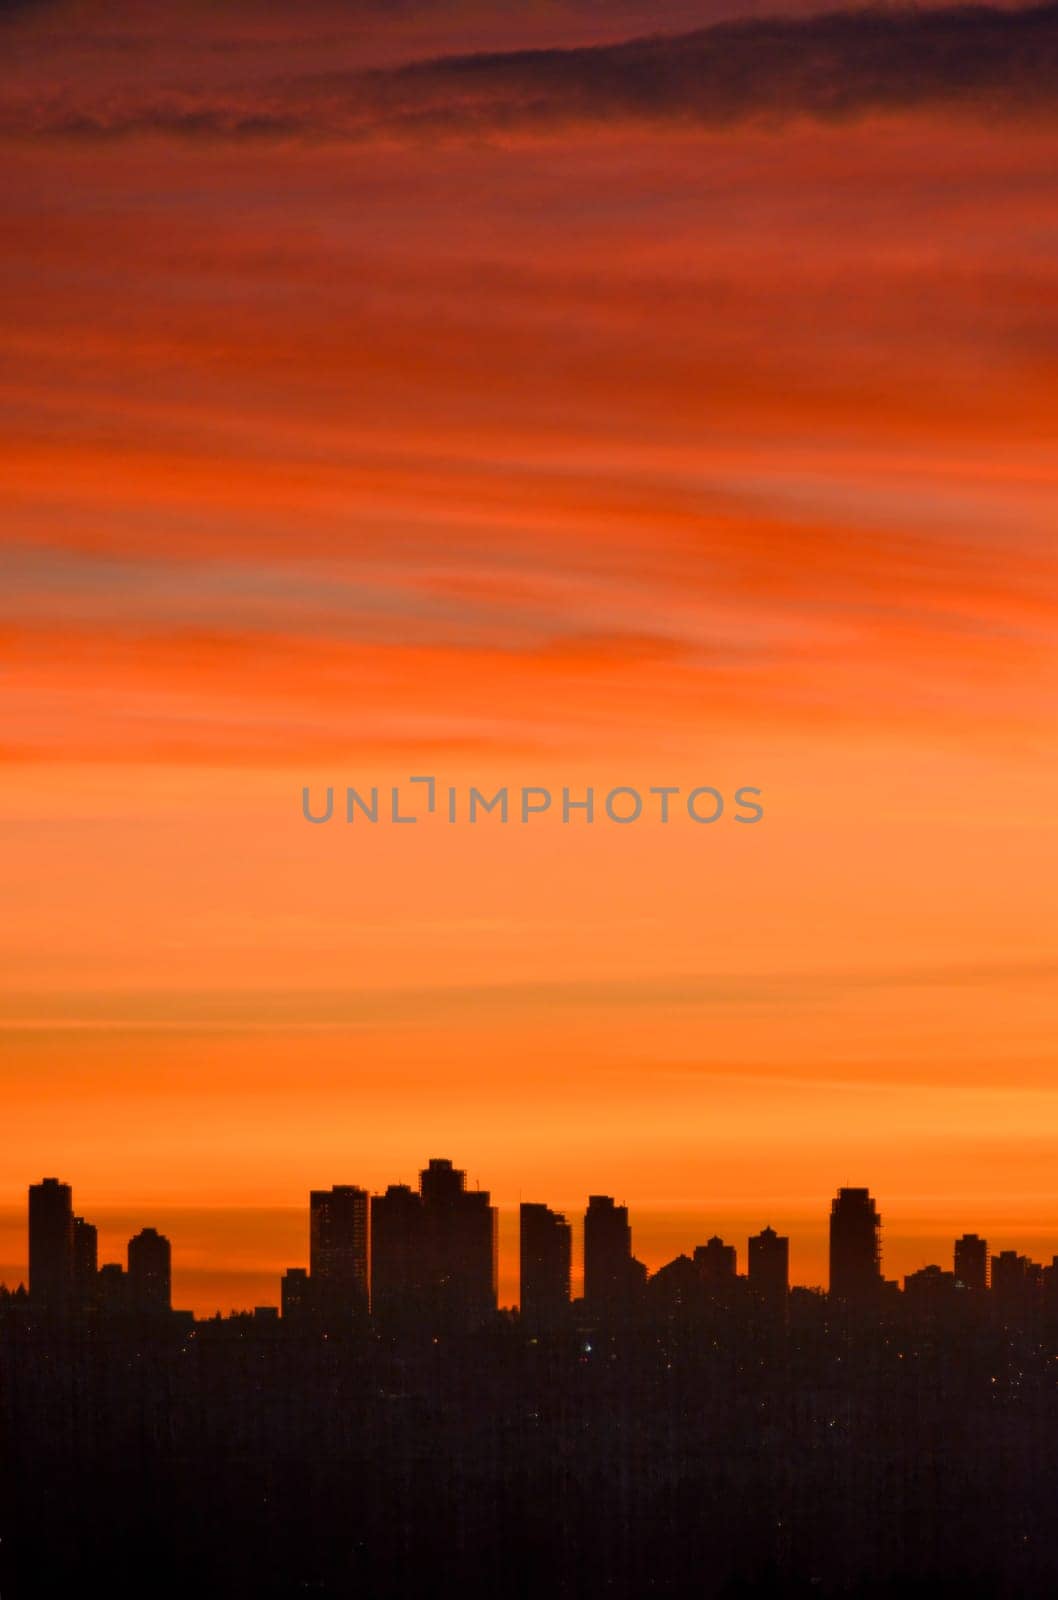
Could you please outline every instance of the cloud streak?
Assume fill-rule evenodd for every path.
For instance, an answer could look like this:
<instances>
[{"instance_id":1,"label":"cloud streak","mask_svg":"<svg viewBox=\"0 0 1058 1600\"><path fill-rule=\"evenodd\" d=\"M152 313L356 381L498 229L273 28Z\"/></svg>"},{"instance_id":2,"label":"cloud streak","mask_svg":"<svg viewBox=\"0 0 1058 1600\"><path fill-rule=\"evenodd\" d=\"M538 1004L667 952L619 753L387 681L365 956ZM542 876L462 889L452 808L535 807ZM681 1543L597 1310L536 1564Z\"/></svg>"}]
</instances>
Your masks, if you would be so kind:
<instances>
[{"instance_id":1,"label":"cloud streak","mask_svg":"<svg viewBox=\"0 0 1058 1600\"><path fill-rule=\"evenodd\" d=\"M717 128L748 122L781 123L796 117L833 120L940 107L983 115L1051 116L1058 105L1058 4L1013 11L984 6L834 12L802 19L784 17L716 25L688 33L582 47L448 56L381 70L328 72L290 77L263 85L204 91L194 84L165 91L113 88L97 99L83 88L26 96L8 108L0 127L5 135L97 139L161 136L197 141L430 139L549 134L567 127L624 124Z\"/></svg>"},{"instance_id":2,"label":"cloud streak","mask_svg":"<svg viewBox=\"0 0 1058 1600\"><path fill-rule=\"evenodd\" d=\"M1043 959L855 968L734 971L604 979L567 979L340 990L268 990L202 989L197 991L0 993L0 1032L64 1030L99 1031L330 1030L473 1017L485 1025L499 1013L583 1010L766 1008L785 1014L796 1008L817 1008L849 995L915 990L961 991L1052 986L1058 977L1058 961Z\"/></svg>"}]
</instances>

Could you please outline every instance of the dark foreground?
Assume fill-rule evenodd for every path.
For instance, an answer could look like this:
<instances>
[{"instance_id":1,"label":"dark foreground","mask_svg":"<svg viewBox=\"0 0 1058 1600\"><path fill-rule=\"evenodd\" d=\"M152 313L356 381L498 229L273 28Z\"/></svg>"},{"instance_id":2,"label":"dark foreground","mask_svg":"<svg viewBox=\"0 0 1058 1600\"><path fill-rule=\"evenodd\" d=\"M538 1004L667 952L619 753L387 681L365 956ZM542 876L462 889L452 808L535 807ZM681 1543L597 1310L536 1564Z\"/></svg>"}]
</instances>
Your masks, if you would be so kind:
<instances>
[{"instance_id":1,"label":"dark foreground","mask_svg":"<svg viewBox=\"0 0 1058 1600\"><path fill-rule=\"evenodd\" d=\"M11 1316L0 1327L0 1420L3 1432L0 1574L2 1600L73 1596L94 1582L108 1595L207 1597L365 1596L570 1597L798 1595L1043 1597L1058 1593L1058 1341L1048 1326L1003 1326L990 1313L851 1320L815 1296L793 1297L789 1318L729 1307L616 1332L573 1328L533 1339L510 1317L461 1338L384 1338L369 1330L339 1336L240 1319L184 1327L46 1326Z\"/></svg>"}]
</instances>

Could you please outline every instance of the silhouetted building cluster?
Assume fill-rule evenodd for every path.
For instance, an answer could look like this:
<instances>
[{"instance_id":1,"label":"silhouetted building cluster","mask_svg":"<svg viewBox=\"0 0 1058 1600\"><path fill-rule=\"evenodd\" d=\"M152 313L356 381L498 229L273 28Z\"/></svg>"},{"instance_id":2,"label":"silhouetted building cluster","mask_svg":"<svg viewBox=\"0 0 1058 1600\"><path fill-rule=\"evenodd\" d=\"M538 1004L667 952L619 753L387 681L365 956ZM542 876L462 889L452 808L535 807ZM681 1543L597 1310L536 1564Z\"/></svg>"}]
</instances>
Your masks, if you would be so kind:
<instances>
[{"instance_id":1,"label":"silhouetted building cluster","mask_svg":"<svg viewBox=\"0 0 1058 1600\"><path fill-rule=\"evenodd\" d=\"M146 1228L127 1242L127 1269L116 1263L99 1264L97 1227L74 1214L71 1186L49 1177L29 1187L28 1225L29 1243L29 1298L35 1309L59 1318L96 1310L108 1313L152 1316L167 1315L171 1310L171 1241L153 1228Z\"/></svg>"},{"instance_id":2,"label":"silhouetted building cluster","mask_svg":"<svg viewBox=\"0 0 1058 1600\"><path fill-rule=\"evenodd\" d=\"M418 1329L450 1334L477 1328L497 1313L497 1224L488 1191L467 1188L466 1174L447 1159L433 1158L420 1173L417 1188L395 1183L378 1195L352 1184L309 1192L309 1268L290 1267L282 1278L279 1308L257 1307L258 1321L281 1317L285 1326L340 1331L371 1324L393 1335ZM521 1322L542 1333L571 1325L621 1326L668 1311L689 1314L734 1303L746 1294L757 1307L785 1315L790 1297L789 1239L768 1226L748 1240L747 1273L739 1275L737 1248L716 1235L650 1274L634 1254L628 1208L607 1194L590 1195L583 1219L583 1299L572 1299L572 1228L566 1217L541 1202L522 1203L519 1220ZM171 1252L169 1240L148 1226L128 1242L127 1265L98 1262L97 1228L74 1212L70 1185L49 1177L29 1187L29 1302L37 1312L62 1317L89 1311L159 1318L171 1314ZM990 1259L987 1240L968 1232L955 1241L951 1271L933 1263L905 1276L903 1295L919 1311L941 1316L957 1303L986 1302L997 1316L1023 1322L1058 1302L1058 1257L1046 1268L1009 1249ZM854 1315L879 1314L900 1290L881 1273L881 1215L868 1189L844 1187L832 1201L829 1230L829 1301Z\"/></svg>"},{"instance_id":3,"label":"silhouetted building cluster","mask_svg":"<svg viewBox=\"0 0 1058 1600\"><path fill-rule=\"evenodd\" d=\"M432 1159L420 1174L418 1190L394 1184L379 1196L349 1185L310 1194L310 1269L289 1268L281 1284L283 1316L338 1330L371 1316L392 1331L421 1324L443 1331L458 1331L478 1325L497 1309L496 1213L487 1191L466 1188L466 1174L446 1159Z\"/></svg>"}]
</instances>

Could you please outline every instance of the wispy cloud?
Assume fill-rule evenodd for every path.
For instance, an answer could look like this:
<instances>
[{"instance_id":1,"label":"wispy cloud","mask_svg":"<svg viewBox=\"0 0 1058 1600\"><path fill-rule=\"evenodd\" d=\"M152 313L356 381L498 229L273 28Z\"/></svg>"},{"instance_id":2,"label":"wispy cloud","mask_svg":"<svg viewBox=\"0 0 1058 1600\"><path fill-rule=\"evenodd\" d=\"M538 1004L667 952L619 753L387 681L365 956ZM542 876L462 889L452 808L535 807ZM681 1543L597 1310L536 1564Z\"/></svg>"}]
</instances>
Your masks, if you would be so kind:
<instances>
[{"instance_id":1,"label":"wispy cloud","mask_svg":"<svg viewBox=\"0 0 1058 1600\"><path fill-rule=\"evenodd\" d=\"M780 1013L821 1007L847 995L919 990L960 991L1052 986L1058 974L1058 963L1045 957L1037 961L960 962L855 969L687 973L642 978L582 979L320 991L204 989L189 992L6 994L0 997L0 1031L317 1032L406 1024L464 1023L469 1016L486 1025L499 1015L588 1010L774 1010Z\"/></svg>"},{"instance_id":2,"label":"wispy cloud","mask_svg":"<svg viewBox=\"0 0 1058 1600\"><path fill-rule=\"evenodd\" d=\"M791 118L842 119L935 105L987 114L1052 114L1058 104L1058 4L1019 10L967 5L936 9L845 10L799 19L784 17L718 24L692 32L589 46L443 56L388 69L299 75L248 88L114 88L97 95L84 85L10 102L0 128L5 135L105 139L155 135L201 140L434 138L545 133L571 125L638 123L721 127L751 120L782 122Z\"/></svg>"}]
</instances>

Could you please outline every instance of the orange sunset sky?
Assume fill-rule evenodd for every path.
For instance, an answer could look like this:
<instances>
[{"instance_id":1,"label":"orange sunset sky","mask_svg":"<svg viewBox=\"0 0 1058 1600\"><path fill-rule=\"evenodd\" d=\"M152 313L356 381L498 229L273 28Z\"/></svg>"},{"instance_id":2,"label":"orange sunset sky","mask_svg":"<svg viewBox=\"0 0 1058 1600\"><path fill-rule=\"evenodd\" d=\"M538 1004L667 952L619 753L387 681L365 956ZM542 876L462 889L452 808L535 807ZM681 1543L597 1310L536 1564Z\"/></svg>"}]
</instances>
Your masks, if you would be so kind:
<instances>
[{"instance_id":1,"label":"orange sunset sky","mask_svg":"<svg viewBox=\"0 0 1058 1600\"><path fill-rule=\"evenodd\" d=\"M766 1221L791 1235L794 1280L825 1284L825 1213L839 1183L869 1184L883 1214L886 1275L941 1260L964 1228L1047 1259L1058 1249L1058 775L1054 753L1058 680L1058 7L861 10L727 0L590 0L96 4L41 0L1 9L0 580L0 1085L0 1280L25 1275L24 1188L47 1172L68 1180L110 1260L145 1222L172 1236L175 1303L203 1311L277 1301L280 1270L306 1261L308 1187L411 1180L430 1155L450 1156L501 1205L501 1301L516 1300L515 1213L520 1197L581 1213L590 1191L629 1203L636 1251L652 1268L718 1230L739 1246ZM575 822L306 825L301 788L389 786L429 772L443 785L760 787L760 825Z\"/></svg>"}]
</instances>

